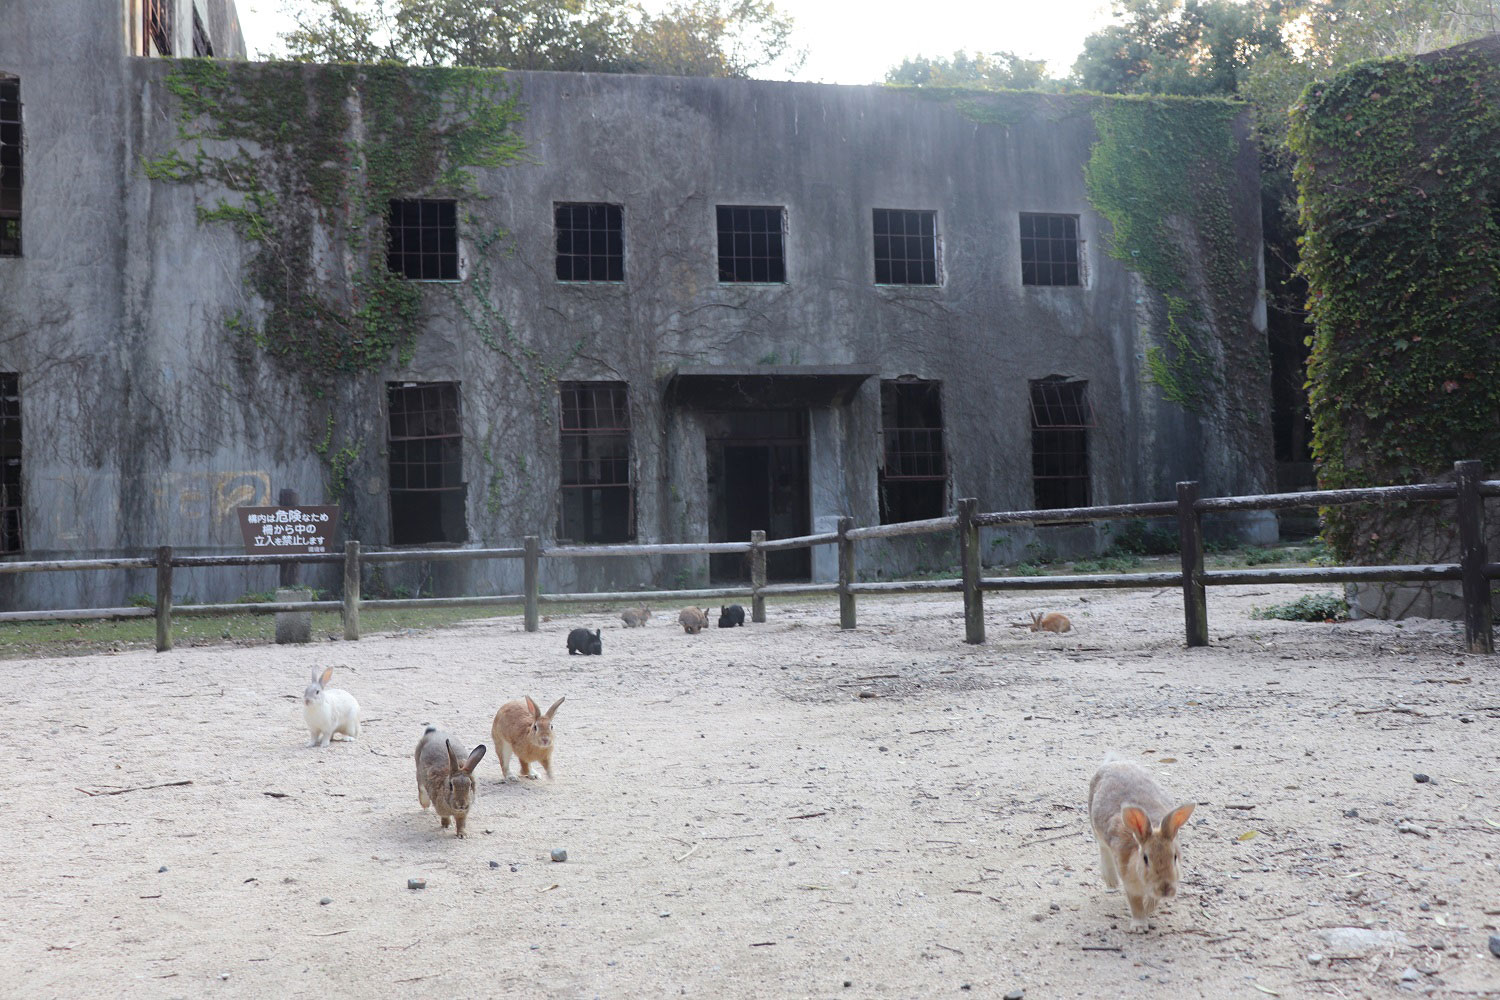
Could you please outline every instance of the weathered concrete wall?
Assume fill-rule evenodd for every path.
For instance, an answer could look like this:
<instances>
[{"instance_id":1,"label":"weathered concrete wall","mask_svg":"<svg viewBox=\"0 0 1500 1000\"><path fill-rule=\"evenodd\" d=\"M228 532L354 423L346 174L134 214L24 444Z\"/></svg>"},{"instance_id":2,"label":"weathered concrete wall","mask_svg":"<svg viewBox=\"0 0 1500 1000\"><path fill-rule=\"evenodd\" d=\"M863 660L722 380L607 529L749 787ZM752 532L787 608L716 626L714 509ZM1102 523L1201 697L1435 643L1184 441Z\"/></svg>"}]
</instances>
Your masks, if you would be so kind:
<instances>
[{"instance_id":1,"label":"weathered concrete wall","mask_svg":"<svg viewBox=\"0 0 1500 1000\"><path fill-rule=\"evenodd\" d=\"M952 496L978 496L983 510L1033 506L1028 380L1055 374L1087 379L1098 422L1090 443L1094 503L1170 498L1176 478L1201 478L1208 495L1268 488L1269 432L1265 424L1215 428L1163 401L1143 381L1143 331L1162 321L1152 294L1100 249L1106 224L1086 200L1081 171L1095 137L1088 98L1018 97L1025 113L1009 124L976 123L951 105L877 87L545 73L508 73L525 106L526 160L477 174L482 195L462 205L467 275L489 274L492 302L513 331L498 347L441 288L424 296L424 332L408 365L342 381L335 400L309 400L224 320L260 311L243 278L245 250L228 227L197 224L193 210L215 192L147 180L137 164L170 148L178 128L162 62L119 57L113 24L66 38L79 49L64 67L43 46L0 30L0 69L23 76L28 144L27 257L0 261L0 279L19 293L0 298L0 369L21 371L26 443L27 559L176 546L187 551L238 550L233 508L295 486L308 502L324 500L329 471L312 446L325 438L357 448L344 501L346 534L373 548L389 544L384 385L389 380L461 382L469 545L513 545L524 534L554 535L559 471L557 379L629 383L638 537L646 542L708 538L705 431L696 411L665 404L666 383L677 365L845 364L940 381ZM810 411L811 520L846 515L874 524L881 448L879 384L872 378L845 404ZM554 201L608 201L625 206L626 282L622 285L563 284L554 280ZM785 205L788 281L778 285L722 285L716 280L716 204ZM936 209L944 280L936 287L873 284L872 208ZM1019 212L1077 213L1088 280L1083 288L1020 285ZM706 577L706 558L544 563L543 585L552 590L693 583ZM0 584L7 608L114 603L151 585L144 575L51 575ZM519 589L519 562L488 562L468 568L422 563L384 568L380 585L452 592ZM186 582L200 601L271 588L274 573L216 570ZM867 549L860 569L870 577L939 558L943 541ZM1248 141L1234 204L1253 219L1259 201ZM486 255L476 239L498 227L510 235ZM1257 223L1243 250L1250 267L1259 252ZM1246 336L1264 331L1247 301ZM59 0L83 24L85 0ZM66 35L22 17L22 29ZM17 0L0 0L8 25ZM311 582L336 587L332 570Z\"/></svg>"}]
</instances>

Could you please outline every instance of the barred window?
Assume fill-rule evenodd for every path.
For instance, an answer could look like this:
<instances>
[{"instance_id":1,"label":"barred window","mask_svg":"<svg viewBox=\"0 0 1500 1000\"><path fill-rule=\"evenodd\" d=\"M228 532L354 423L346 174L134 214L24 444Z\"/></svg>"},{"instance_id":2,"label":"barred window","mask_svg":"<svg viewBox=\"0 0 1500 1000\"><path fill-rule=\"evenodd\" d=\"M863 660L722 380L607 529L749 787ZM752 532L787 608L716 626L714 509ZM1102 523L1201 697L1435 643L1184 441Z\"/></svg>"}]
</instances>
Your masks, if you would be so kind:
<instances>
[{"instance_id":1,"label":"barred window","mask_svg":"<svg viewBox=\"0 0 1500 1000\"><path fill-rule=\"evenodd\" d=\"M625 383L593 382L561 383L561 491L558 540L587 543L629 541L634 535L633 485L631 479L630 444L631 432L627 390Z\"/></svg>"},{"instance_id":2,"label":"barred window","mask_svg":"<svg viewBox=\"0 0 1500 1000\"><path fill-rule=\"evenodd\" d=\"M388 266L391 271L413 280L459 280L456 201L435 199L390 200L388 220Z\"/></svg>"},{"instance_id":3,"label":"barred window","mask_svg":"<svg viewBox=\"0 0 1500 1000\"><path fill-rule=\"evenodd\" d=\"M0 75L0 256L21 256L22 130L19 78Z\"/></svg>"},{"instance_id":4,"label":"barred window","mask_svg":"<svg viewBox=\"0 0 1500 1000\"><path fill-rule=\"evenodd\" d=\"M466 511L466 488L462 468L462 436L458 383L388 383L388 421L389 489L393 545L408 545L438 542L459 543L467 540Z\"/></svg>"},{"instance_id":5,"label":"barred window","mask_svg":"<svg viewBox=\"0 0 1500 1000\"><path fill-rule=\"evenodd\" d=\"M18 373L0 373L0 554L23 551L22 518L22 437L19 377Z\"/></svg>"},{"instance_id":6,"label":"barred window","mask_svg":"<svg viewBox=\"0 0 1500 1000\"><path fill-rule=\"evenodd\" d=\"M173 56L173 38L172 9L174 0L143 0L142 5L143 16L142 55Z\"/></svg>"},{"instance_id":7,"label":"barred window","mask_svg":"<svg viewBox=\"0 0 1500 1000\"><path fill-rule=\"evenodd\" d=\"M559 281L595 282L622 282L624 278L622 208L618 205L598 203L557 203L555 207L556 249L556 276Z\"/></svg>"},{"instance_id":8,"label":"barred window","mask_svg":"<svg viewBox=\"0 0 1500 1000\"><path fill-rule=\"evenodd\" d=\"M873 218L875 278L876 284L921 284L932 285L938 283L937 256L936 212L930 211L875 209Z\"/></svg>"},{"instance_id":9,"label":"barred window","mask_svg":"<svg viewBox=\"0 0 1500 1000\"><path fill-rule=\"evenodd\" d=\"M1078 217L1073 215L1022 213L1020 218L1022 285L1077 286L1081 284L1078 231Z\"/></svg>"},{"instance_id":10,"label":"barred window","mask_svg":"<svg viewBox=\"0 0 1500 1000\"><path fill-rule=\"evenodd\" d=\"M881 523L894 523L945 516L949 504L939 381L885 380L881 384L884 463L879 478Z\"/></svg>"},{"instance_id":11,"label":"barred window","mask_svg":"<svg viewBox=\"0 0 1500 1000\"><path fill-rule=\"evenodd\" d=\"M192 12L193 16L193 55L198 58L207 57L212 57L214 53L211 41L202 20L196 4L194 4Z\"/></svg>"},{"instance_id":12,"label":"barred window","mask_svg":"<svg viewBox=\"0 0 1500 1000\"><path fill-rule=\"evenodd\" d=\"M785 245L785 213L783 207L726 206L717 206L719 282L782 283L786 282Z\"/></svg>"},{"instance_id":13,"label":"barred window","mask_svg":"<svg viewBox=\"0 0 1500 1000\"><path fill-rule=\"evenodd\" d=\"M1035 501L1037 510L1083 507L1091 505L1089 461L1089 432L1095 426L1093 412L1087 398L1087 382L1053 377L1031 382L1031 418Z\"/></svg>"}]
</instances>

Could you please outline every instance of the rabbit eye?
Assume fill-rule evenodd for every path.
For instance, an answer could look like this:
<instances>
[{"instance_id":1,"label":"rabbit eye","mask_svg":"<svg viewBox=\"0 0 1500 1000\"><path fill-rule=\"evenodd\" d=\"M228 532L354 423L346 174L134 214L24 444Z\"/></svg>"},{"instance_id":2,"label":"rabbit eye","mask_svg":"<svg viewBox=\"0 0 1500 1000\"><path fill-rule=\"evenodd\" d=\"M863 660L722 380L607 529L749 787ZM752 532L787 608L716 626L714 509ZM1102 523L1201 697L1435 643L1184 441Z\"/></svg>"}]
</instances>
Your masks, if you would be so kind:
<instances>
[{"instance_id":1,"label":"rabbit eye","mask_svg":"<svg viewBox=\"0 0 1500 1000\"><path fill-rule=\"evenodd\" d=\"M1146 867L1149 867L1149 856L1143 853L1142 858L1143 856L1143 862Z\"/></svg>"}]
</instances>

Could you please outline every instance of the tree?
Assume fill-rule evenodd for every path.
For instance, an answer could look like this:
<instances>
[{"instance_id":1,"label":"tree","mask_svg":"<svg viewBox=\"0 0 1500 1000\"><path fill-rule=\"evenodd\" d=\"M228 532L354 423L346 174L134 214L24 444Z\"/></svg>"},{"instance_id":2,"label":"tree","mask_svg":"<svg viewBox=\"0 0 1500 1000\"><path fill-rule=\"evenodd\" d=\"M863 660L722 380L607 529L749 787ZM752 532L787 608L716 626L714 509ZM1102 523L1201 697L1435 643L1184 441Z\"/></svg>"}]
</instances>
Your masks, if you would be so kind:
<instances>
[{"instance_id":1,"label":"tree","mask_svg":"<svg viewBox=\"0 0 1500 1000\"><path fill-rule=\"evenodd\" d=\"M885 80L887 84L913 86L954 87L991 90L1010 89L1058 89L1059 83L1047 77L1045 61L1024 59L1012 52L1004 51L990 54L976 53L971 56L959 50L951 59L938 58L930 59L920 55L903 61L901 65L888 71Z\"/></svg>"},{"instance_id":2,"label":"tree","mask_svg":"<svg viewBox=\"0 0 1500 1000\"><path fill-rule=\"evenodd\" d=\"M302 0L287 7L297 27L280 36L290 59L302 61L387 61L408 64L744 77L789 54L792 23L770 0L681 0L652 16L635 0Z\"/></svg>"}]
</instances>

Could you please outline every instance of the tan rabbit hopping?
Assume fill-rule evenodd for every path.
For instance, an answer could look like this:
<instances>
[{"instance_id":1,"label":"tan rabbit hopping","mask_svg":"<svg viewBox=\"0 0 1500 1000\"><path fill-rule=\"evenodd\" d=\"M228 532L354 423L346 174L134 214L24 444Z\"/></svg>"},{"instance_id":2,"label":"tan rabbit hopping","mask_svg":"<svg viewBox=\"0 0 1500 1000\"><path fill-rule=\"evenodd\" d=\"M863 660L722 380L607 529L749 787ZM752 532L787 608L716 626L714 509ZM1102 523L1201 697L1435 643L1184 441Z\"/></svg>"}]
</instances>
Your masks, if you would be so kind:
<instances>
[{"instance_id":1,"label":"tan rabbit hopping","mask_svg":"<svg viewBox=\"0 0 1500 1000\"><path fill-rule=\"evenodd\" d=\"M690 607L682 610L679 615L679 621L687 634L699 634L708 624L708 617L705 610L694 607Z\"/></svg>"},{"instance_id":2,"label":"tan rabbit hopping","mask_svg":"<svg viewBox=\"0 0 1500 1000\"><path fill-rule=\"evenodd\" d=\"M499 752L504 780L509 780L510 759L513 753L519 762L521 777L535 778L530 769L532 764L540 763L547 774L548 780L552 780L550 761L554 746L552 720L565 698L559 698L544 714L528 695L524 700L507 702L497 711L492 724L492 735Z\"/></svg>"},{"instance_id":3,"label":"tan rabbit hopping","mask_svg":"<svg viewBox=\"0 0 1500 1000\"><path fill-rule=\"evenodd\" d=\"M473 770L486 754L486 746L478 745L461 764L451 739L446 733L428 725L419 741L414 754L419 802L424 810L431 805L439 817L442 827L446 829L453 819L457 838L464 838L466 816L474 801L476 786L472 776Z\"/></svg>"},{"instance_id":4,"label":"tan rabbit hopping","mask_svg":"<svg viewBox=\"0 0 1500 1000\"><path fill-rule=\"evenodd\" d=\"M646 623L651 617L651 612L647 606L643 605L637 608L628 609L621 613L621 618L626 628L639 627L644 627Z\"/></svg>"},{"instance_id":5,"label":"tan rabbit hopping","mask_svg":"<svg viewBox=\"0 0 1500 1000\"><path fill-rule=\"evenodd\" d=\"M1056 633L1062 633L1070 631L1072 627L1070 619L1064 614L1057 612L1050 612L1040 615L1031 612L1030 632L1046 631Z\"/></svg>"},{"instance_id":6,"label":"tan rabbit hopping","mask_svg":"<svg viewBox=\"0 0 1500 1000\"><path fill-rule=\"evenodd\" d=\"M1131 761L1110 758L1102 764L1092 778L1089 787L1089 812L1091 825L1099 847L1101 874L1108 888L1123 887L1131 915L1131 932L1144 932L1150 928L1146 918L1153 913L1161 899L1175 896L1179 878L1179 851L1175 836L1193 812L1194 804L1174 801L1145 768Z\"/></svg>"}]
</instances>

